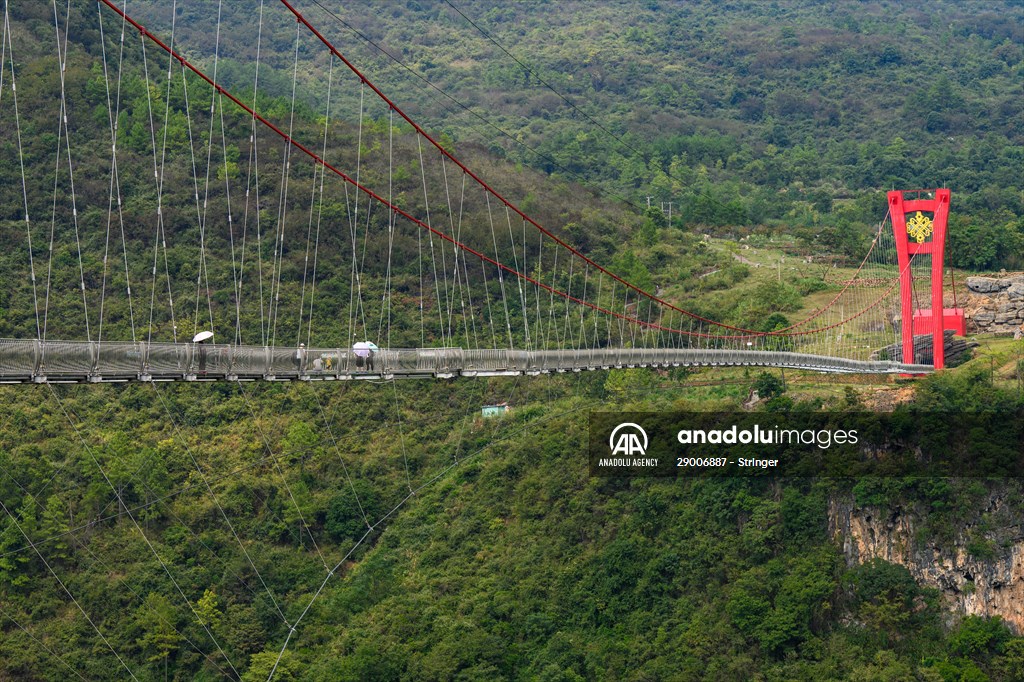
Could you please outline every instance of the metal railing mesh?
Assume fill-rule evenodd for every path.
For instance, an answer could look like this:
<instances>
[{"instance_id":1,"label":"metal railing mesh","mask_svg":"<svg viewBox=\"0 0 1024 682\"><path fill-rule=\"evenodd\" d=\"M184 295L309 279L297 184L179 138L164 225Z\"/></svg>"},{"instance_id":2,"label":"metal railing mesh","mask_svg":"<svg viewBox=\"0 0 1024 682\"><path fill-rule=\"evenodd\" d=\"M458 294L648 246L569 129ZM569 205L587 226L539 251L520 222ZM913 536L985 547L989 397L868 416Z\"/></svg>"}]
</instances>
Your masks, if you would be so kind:
<instances>
[{"instance_id":1,"label":"metal railing mesh","mask_svg":"<svg viewBox=\"0 0 1024 682\"><path fill-rule=\"evenodd\" d=\"M629 367L714 366L784 367L830 372L881 373L923 373L933 371L931 366L905 364L894 361L866 361L784 351L672 348L614 348L531 351L523 350L446 348L386 349L371 352L337 348L271 347L220 344L39 341L0 339L0 381L89 380L278 378L283 379L333 379L385 376L439 376L536 373Z\"/></svg>"}]
</instances>

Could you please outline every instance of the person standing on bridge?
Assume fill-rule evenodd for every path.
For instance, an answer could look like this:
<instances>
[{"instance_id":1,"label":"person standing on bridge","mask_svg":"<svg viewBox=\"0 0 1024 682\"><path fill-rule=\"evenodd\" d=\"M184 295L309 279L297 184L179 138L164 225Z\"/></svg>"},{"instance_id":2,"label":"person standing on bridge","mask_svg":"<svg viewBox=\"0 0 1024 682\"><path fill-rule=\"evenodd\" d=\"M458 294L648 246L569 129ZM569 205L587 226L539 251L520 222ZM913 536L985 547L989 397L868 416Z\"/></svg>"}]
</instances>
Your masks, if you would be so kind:
<instances>
[{"instance_id":1,"label":"person standing on bridge","mask_svg":"<svg viewBox=\"0 0 1024 682\"><path fill-rule=\"evenodd\" d=\"M357 368L362 369L365 365L368 370L372 371L374 368L374 355L379 349L374 343L367 341L354 343L352 349L356 359Z\"/></svg>"},{"instance_id":2,"label":"person standing on bridge","mask_svg":"<svg viewBox=\"0 0 1024 682\"><path fill-rule=\"evenodd\" d=\"M207 350L205 342L212 339L214 335L212 331L203 331L198 333L193 337L193 342L196 347L196 352L198 363L198 372L205 374L207 365Z\"/></svg>"},{"instance_id":3,"label":"person standing on bridge","mask_svg":"<svg viewBox=\"0 0 1024 682\"><path fill-rule=\"evenodd\" d=\"M304 344L300 343L298 348L296 349L294 357L294 362L297 374L301 374L304 370L306 350Z\"/></svg>"}]
</instances>

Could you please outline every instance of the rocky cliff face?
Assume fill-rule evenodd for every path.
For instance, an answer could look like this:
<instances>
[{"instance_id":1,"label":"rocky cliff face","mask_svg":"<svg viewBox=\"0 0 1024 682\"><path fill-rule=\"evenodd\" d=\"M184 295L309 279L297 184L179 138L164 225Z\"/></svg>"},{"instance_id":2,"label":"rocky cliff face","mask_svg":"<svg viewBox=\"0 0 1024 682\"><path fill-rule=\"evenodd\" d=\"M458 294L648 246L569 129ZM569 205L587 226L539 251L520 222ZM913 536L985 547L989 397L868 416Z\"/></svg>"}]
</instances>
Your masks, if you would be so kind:
<instances>
[{"instance_id":1,"label":"rocky cliff face","mask_svg":"<svg viewBox=\"0 0 1024 682\"><path fill-rule=\"evenodd\" d=\"M977 543L977 524L964 524L951 546L941 547L931 540L918 541L915 534L920 525L914 512L897 508L885 511L855 505L851 498L831 500L829 511L829 531L842 549L849 564L858 564L877 558L905 566L920 583L940 590L952 617L967 615L1000 616L1016 634L1024 634L1024 525L1021 521L1021 510L1012 508L1002 493L992 493L983 514L991 531L984 534L990 551L985 558L973 557L968 551L972 536Z\"/></svg>"},{"instance_id":2,"label":"rocky cliff face","mask_svg":"<svg viewBox=\"0 0 1024 682\"><path fill-rule=\"evenodd\" d=\"M985 277L970 277L965 281L970 294L964 306L969 332L982 332L1011 333L1024 328L1024 274L1002 276L997 278Z\"/></svg>"}]
</instances>

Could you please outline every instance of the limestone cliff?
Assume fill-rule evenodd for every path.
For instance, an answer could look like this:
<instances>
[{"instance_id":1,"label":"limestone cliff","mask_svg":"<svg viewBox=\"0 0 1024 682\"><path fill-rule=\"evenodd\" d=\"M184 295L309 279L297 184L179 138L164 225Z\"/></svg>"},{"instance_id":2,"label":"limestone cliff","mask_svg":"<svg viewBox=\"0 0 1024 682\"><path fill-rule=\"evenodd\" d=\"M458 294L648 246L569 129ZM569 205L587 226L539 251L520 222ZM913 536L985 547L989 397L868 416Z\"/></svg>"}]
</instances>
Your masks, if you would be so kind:
<instances>
[{"instance_id":1,"label":"limestone cliff","mask_svg":"<svg viewBox=\"0 0 1024 682\"><path fill-rule=\"evenodd\" d=\"M1005 493L991 492L987 499L987 508L980 510L976 521L961 524L952 541L940 545L932 539L916 537L921 527L919 512L897 507L887 510L856 506L850 497L831 500L829 511L829 530L851 566L877 558L905 566L921 584L939 589L952 618L965 615L1000 616L1016 634L1024 634L1024 511L1008 501ZM972 556L968 548L977 553L980 539L984 557Z\"/></svg>"}]
</instances>

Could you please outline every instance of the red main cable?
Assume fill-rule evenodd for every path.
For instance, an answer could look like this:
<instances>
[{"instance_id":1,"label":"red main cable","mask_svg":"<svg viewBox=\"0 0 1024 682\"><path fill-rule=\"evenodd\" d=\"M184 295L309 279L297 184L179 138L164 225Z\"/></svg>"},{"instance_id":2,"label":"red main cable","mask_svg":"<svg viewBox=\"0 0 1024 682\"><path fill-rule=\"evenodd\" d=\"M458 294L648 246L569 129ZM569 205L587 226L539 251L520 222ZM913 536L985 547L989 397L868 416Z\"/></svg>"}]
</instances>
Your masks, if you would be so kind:
<instances>
[{"instance_id":1,"label":"red main cable","mask_svg":"<svg viewBox=\"0 0 1024 682\"><path fill-rule=\"evenodd\" d=\"M743 334L740 338L750 335L763 336L781 336L794 335L785 333L804 325L822 314L838 300L849 286L845 287L825 306L803 320L784 328L770 332L765 332L743 328L715 321L678 307L634 285L608 270L560 239L506 199L472 171L430 135L388 97L353 64L287 0L279 1L318 39L359 78L361 82L371 88L377 96L410 125L442 154L454 163L489 193L522 218L558 244L593 267L641 295L669 309L702 322ZM727 336L715 336L719 338L730 338Z\"/></svg>"},{"instance_id":2,"label":"red main cable","mask_svg":"<svg viewBox=\"0 0 1024 682\"><path fill-rule=\"evenodd\" d=\"M220 94L231 101L291 145L371 198L423 229L427 230L479 259L562 298L638 326L692 337L723 339L746 339L769 336L805 336L838 326L847 320L821 328L792 333L764 332L736 327L713 321L676 307L640 289L601 267L557 238L495 192L453 156L446 151L388 99L336 50L295 10L285 0L281 0L296 16L298 20L313 32L368 86L422 135L489 192L524 219L575 255L634 291L677 312L706 323L742 333L733 335L718 335L668 327L616 312L579 298L541 282L480 252L425 223L364 186L299 142L237 98L138 22L133 19L109 0L99 0L130 24L144 36L206 82ZM873 305L849 319L854 319L874 307Z\"/></svg>"},{"instance_id":3,"label":"red main cable","mask_svg":"<svg viewBox=\"0 0 1024 682\"><path fill-rule=\"evenodd\" d=\"M732 337L698 333L667 327L615 312L581 299L541 282L478 251L423 222L356 181L286 133L240 100L230 92L218 84L201 70L108 0L99 0L182 65L204 80L220 94L231 101L288 143L374 200L386 206L392 211L476 257L520 278L568 300L634 324L672 333L709 338L748 338L748 335Z\"/></svg>"},{"instance_id":4,"label":"red main cable","mask_svg":"<svg viewBox=\"0 0 1024 682\"><path fill-rule=\"evenodd\" d=\"M489 193L527 222L574 255L626 287L659 304L674 311L705 323L734 331L763 336L765 332L736 327L709 319L692 312L680 308L640 288L598 264L549 231L505 198L472 171L430 135L388 97L353 64L287 0L279 1L317 38L387 105L397 113L442 154L454 163Z\"/></svg>"}]
</instances>

